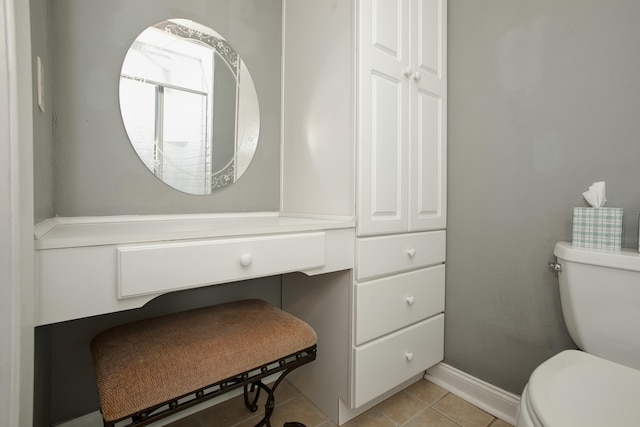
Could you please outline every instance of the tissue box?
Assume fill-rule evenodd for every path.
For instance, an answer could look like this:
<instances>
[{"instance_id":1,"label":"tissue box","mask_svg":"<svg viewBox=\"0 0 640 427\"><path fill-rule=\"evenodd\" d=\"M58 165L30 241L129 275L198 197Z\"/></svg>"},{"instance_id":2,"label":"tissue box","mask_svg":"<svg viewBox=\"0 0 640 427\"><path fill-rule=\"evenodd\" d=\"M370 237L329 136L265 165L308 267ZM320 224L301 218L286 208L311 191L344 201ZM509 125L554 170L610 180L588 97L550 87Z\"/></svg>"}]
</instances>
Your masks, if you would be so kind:
<instances>
[{"instance_id":1,"label":"tissue box","mask_svg":"<svg viewBox=\"0 0 640 427\"><path fill-rule=\"evenodd\" d=\"M597 207L574 207L573 214L572 245L578 247L613 250L620 250L622 246L623 218L623 208Z\"/></svg>"}]
</instances>

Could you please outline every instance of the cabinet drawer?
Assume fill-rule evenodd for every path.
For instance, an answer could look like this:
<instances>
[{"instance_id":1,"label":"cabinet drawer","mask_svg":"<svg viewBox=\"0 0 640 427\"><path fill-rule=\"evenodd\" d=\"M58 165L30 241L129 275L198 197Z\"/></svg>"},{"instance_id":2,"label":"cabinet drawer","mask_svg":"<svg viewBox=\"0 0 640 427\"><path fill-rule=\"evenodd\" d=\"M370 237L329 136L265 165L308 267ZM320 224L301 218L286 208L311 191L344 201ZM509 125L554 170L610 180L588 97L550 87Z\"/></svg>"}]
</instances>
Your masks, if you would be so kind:
<instances>
[{"instance_id":1,"label":"cabinet drawer","mask_svg":"<svg viewBox=\"0 0 640 427\"><path fill-rule=\"evenodd\" d=\"M357 239L356 248L357 265L356 280L361 281L405 271L416 269L445 262L446 249L445 244L445 230L437 231Z\"/></svg>"},{"instance_id":2,"label":"cabinet drawer","mask_svg":"<svg viewBox=\"0 0 640 427\"><path fill-rule=\"evenodd\" d=\"M323 232L311 233L199 241L119 247L117 251L118 257L118 297L122 298L205 285L247 279L255 277L278 274L322 266L325 262L325 236Z\"/></svg>"},{"instance_id":3,"label":"cabinet drawer","mask_svg":"<svg viewBox=\"0 0 640 427\"><path fill-rule=\"evenodd\" d=\"M444 311L445 293L445 264L440 265L429 268L356 284L355 289L355 343L358 345L422 320Z\"/></svg>"},{"instance_id":4,"label":"cabinet drawer","mask_svg":"<svg viewBox=\"0 0 640 427\"><path fill-rule=\"evenodd\" d=\"M444 314L441 314L400 331L354 349L354 368L353 407L357 408L396 386L443 360L444 342Z\"/></svg>"}]
</instances>

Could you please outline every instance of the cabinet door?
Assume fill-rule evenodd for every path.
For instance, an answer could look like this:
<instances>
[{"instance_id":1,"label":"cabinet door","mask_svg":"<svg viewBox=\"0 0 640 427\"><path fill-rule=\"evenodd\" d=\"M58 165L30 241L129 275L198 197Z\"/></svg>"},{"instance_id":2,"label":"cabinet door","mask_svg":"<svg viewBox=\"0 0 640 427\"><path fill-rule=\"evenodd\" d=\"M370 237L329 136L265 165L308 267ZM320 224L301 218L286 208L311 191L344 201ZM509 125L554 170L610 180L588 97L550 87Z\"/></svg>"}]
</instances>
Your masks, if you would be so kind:
<instances>
[{"instance_id":1,"label":"cabinet door","mask_svg":"<svg viewBox=\"0 0 640 427\"><path fill-rule=\"evenodd\" d=\"M410 72L408 71L410 50L409 33L409 0L361 0L359 4L358 27L358 123L357 127L358 137L358 222L357 235L401 232L408 230L408 187L409 103Z\"/></svg>"},{"instance_id":2,"label":"cabinet door","mask_svg":"<svg viewBox=\"0 0 640 427\"><path fill-rule=\"evenodd\" d=\"M411 101L411 118L410 171L410 231L446 228L446 165L447 115L446 94L447 86L446 73L446 0L414 0L411 6L411 47L412 69L410 97Z\"/></svg>"}]
</instances>

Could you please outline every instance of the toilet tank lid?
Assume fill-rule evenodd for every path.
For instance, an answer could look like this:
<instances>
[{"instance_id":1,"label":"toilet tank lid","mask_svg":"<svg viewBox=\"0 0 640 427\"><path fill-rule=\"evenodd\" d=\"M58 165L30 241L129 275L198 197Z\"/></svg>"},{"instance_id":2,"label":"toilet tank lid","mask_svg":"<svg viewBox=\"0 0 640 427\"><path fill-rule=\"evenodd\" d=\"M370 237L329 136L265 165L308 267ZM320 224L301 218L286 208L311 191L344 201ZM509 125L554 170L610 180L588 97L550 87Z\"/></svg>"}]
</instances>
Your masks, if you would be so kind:
<instances>
[{"instance_id":1,"label":"toilet tank lid","mask_svg":"<svg viewBox=\"0 0 640 427\"><path fill-rule=\"evenodd\" d=\"M553 254L559 259L572 262L635 271L640 271L640 254L637 250L626 248L619 251L611 251L574 247L572 246L571 242L557 242Z\"/></svg>"}]
</instances>

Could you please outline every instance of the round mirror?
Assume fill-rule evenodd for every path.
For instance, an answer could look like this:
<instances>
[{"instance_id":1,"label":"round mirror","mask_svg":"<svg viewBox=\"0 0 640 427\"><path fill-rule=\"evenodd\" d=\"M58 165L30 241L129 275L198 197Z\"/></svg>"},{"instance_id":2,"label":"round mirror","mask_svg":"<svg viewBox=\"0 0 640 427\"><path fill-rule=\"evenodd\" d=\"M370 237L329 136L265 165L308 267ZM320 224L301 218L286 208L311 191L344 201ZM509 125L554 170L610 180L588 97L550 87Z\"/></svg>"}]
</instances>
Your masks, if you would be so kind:
<instances>
[{"instance_id":1,"label":"round mirror","mask_svg":"<svg viewBox=\"0 0 640 427\"><path fill-rule=\"evenodd\" d=\"M248 69L236 51L215 31L193 21L182 19L171 19L146 28L134 41L126 54L121 71L119 89L121 112L125 128L134 149L142 161L154 175L173 188L190 194L205 195L228 186L239 179L249 166L257 146L260 122L257 94Z\"/></svg>"}]
</instances>

